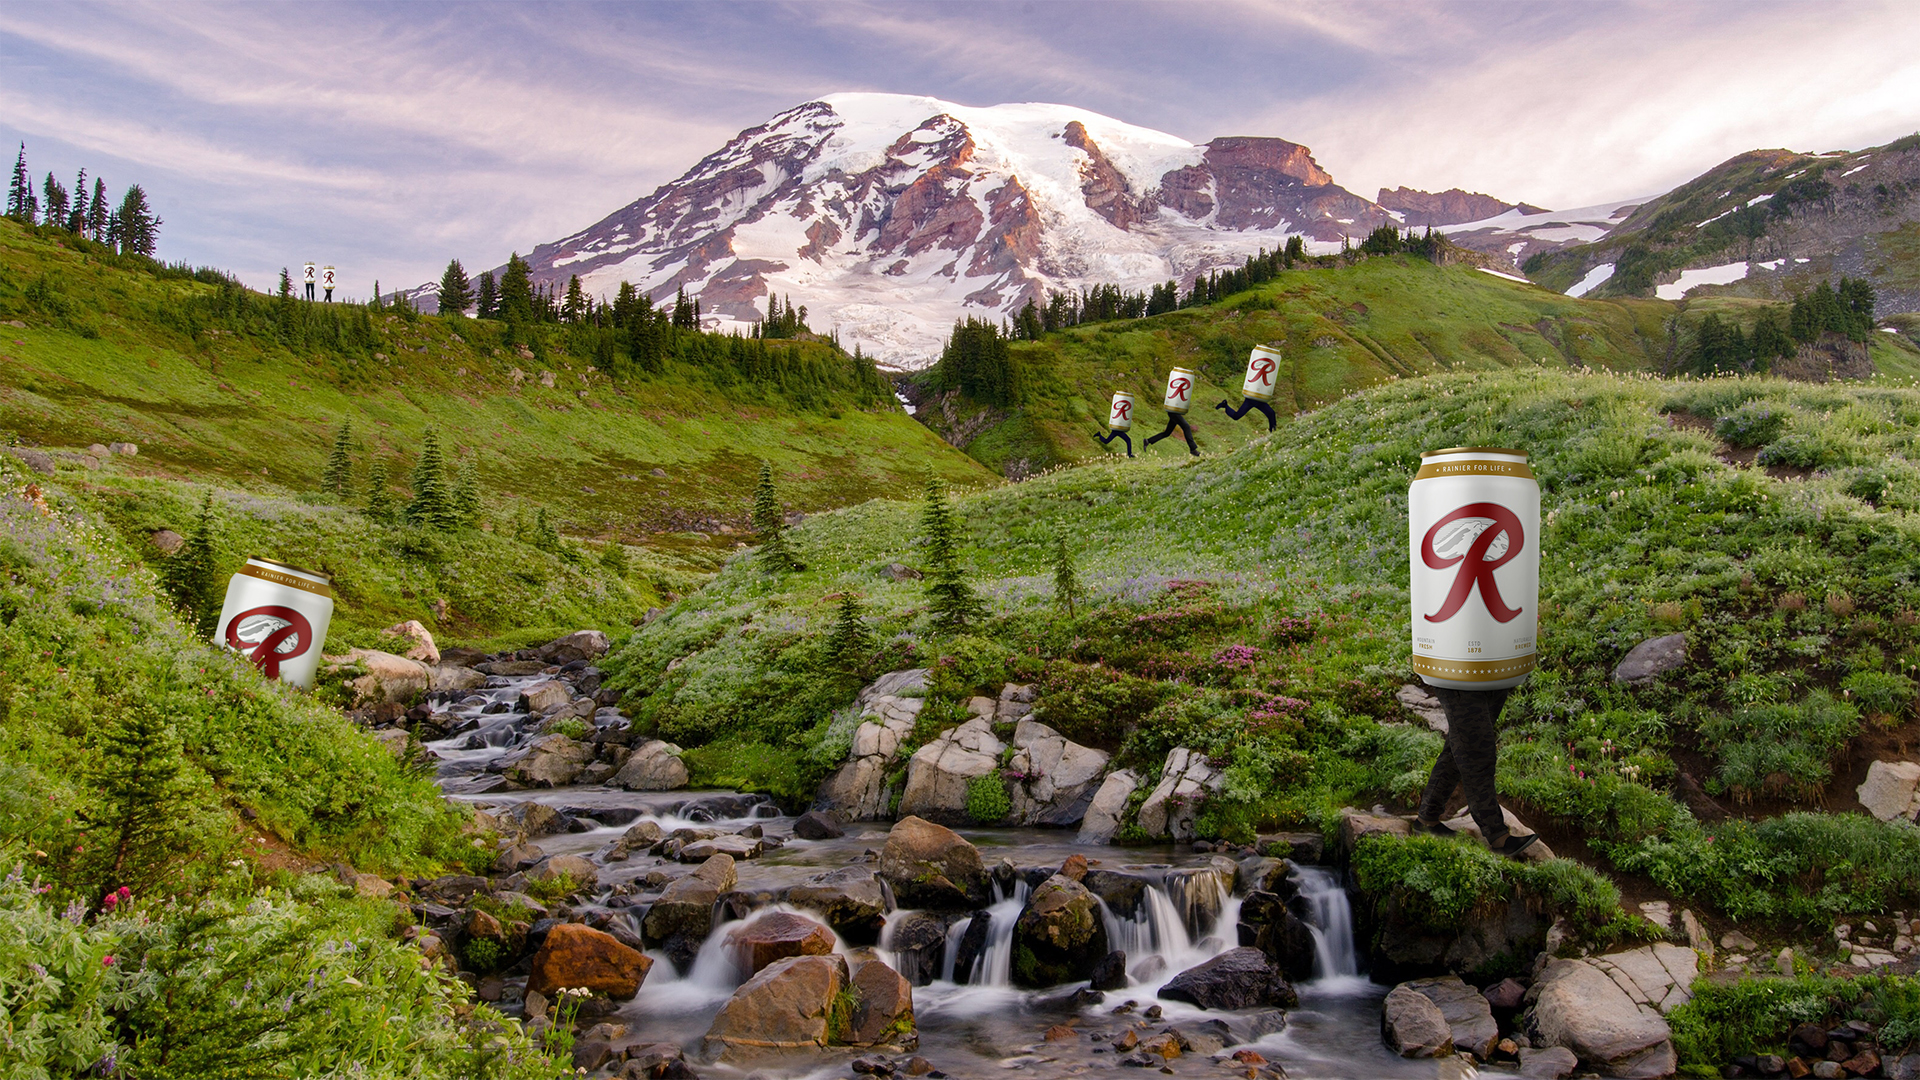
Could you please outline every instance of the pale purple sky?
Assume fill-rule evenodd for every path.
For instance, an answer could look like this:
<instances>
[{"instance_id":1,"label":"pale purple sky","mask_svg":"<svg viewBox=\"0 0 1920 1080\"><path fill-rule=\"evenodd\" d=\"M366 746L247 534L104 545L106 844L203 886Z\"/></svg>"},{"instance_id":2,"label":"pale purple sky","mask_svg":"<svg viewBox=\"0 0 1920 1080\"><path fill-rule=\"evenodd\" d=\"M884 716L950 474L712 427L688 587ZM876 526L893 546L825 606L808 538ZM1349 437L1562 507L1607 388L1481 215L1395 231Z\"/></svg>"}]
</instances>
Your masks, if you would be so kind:
<instances>
[{"instance_id":1,"label":"pale purple sky","mask_svg":"<svg viewBox=\"0 0 1920 1080\"><path fill-rule=\"evenodd\" d=\"M306 258L339 266L349 295L436 278L450 256L477 270L581 228L676 176L737 132L797 103L843 89L925 94L974 105L1033 100L1071 104L1199 142L1221 135L1271 135L1305 143L1340 185L1371 198L1381 186L1462 187L1558 209L1662 191L1741 151L1768 146L1817 151L1873 145L1920 129L1920 3L1422 3L1058 3L272 4L0 4L0 140L26 143L36 181L51 169L67 184L83 164L118 192L138 180L165 219L160 256L231 269L259 287Z\"/></svg>"}]
</instances>

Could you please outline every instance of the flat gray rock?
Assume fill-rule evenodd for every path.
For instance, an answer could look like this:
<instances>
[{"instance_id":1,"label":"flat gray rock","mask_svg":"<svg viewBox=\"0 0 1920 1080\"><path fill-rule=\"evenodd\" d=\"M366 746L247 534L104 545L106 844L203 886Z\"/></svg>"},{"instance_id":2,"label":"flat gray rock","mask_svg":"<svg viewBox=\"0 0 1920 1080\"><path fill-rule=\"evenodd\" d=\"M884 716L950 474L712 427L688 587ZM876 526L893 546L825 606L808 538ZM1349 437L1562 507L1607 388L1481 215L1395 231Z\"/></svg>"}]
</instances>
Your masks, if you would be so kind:
<instances>
[{"instance_id":1,"label":"flat gray rock","mask_svg":"<svg viewBox=\"0 0 1920 1080\"><path fill-rule=\"evenodd\" d=\"M1634 647L1613 671L1612 677L1615 682L1635 684L1651 680L1667 672L1681 668L1688 663L1687 644L1685 633L1677 633L1643 641Z\"/></svg>"}]
</instances>

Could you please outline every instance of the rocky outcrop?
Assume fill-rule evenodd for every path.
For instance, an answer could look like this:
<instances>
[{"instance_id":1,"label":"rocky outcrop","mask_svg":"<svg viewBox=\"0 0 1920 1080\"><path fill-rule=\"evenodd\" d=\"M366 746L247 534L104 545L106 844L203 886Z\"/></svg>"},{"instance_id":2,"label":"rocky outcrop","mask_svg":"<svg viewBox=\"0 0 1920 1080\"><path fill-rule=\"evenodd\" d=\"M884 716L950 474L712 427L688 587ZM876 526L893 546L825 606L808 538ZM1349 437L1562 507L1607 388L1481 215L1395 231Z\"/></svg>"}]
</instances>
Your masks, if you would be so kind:
<instances>
[{"instance_id":1,"label":"rocky outcrop","mask_svg":"<svg viewBox=\"0 0 1920 1080\"><path fill-rule=\"evenodd\" d=\"M1646 640L1637 645L1621 660L1612 673L1612 679L1616 682L1637 686L1653 682L1661 675L1685 666L1688 661L1687 642L1685 633L1676 633Z\"/></svg>"},{"instance_id":2,"label":"rocky outcrop","mask_svg":"<svg viewBox=\"0 0 1920 1080\"><path fill-rule=\"evenodd\" d=\"M528 712L536 716L545 716L555 712L572 701L572 688L565 682L558 680L548 680L529 686L522 691L521 700Z\"/></svg>"},{"instance_id":3,"label":"rocky outcrop","mask_svg":"<svg viewBox=\"0 0 1920 1080\"><path fill-rule=\"evenodd\" d=\"M855 866L819 874L790 889L787 896L789 903L819 912L836 933L855 946L876 944L883 928L888 907L886 893L881 881L868 868Z\"/></svg>"},{"instance_id":4,"label":"rocky outcrop","mask_svg":"<svg viewBox=\"0 0 1920 1080\"><path fill-rule=\"evenodd\" d=\"M1430 998L1402 984L1389 992L1382 1004L1382 1034L1388 1046L1401 1056L1410 1058L1443 1056L1455 1050L1450 1028L1441 1010Z\"/></svg>"},{"instance_id":5,"label":"rocky outcrop","mask_svg":"<svg viewBox=\"0 0 1920 1080\"><path fill-rule=\"evenodd\" d=\"M392 637L403 638L413 644L404 654L406 658L423 662L429 665L438 665L441 661L441 654L430 631L417 620L407 620L384 629L383 634Z\"/></svg>"},{"instance_id":6,"label":"rocky outcrop","mask_svg":"<svg viewBox=\"0 0 1920 1080\"><path fill-rule=\"evenodd\" d=\"M1014 932L1014 953L1011 968L1015 984L1036 988L1089 979L1095 966L1108 954L1108 940L1097 899L1081 883L1061 874L1055 874L1036 888L1017 921Z\"/></svg>"},{"instance_id":7,"label":"rocky outcrop","mask_svg":"<svg viewBox=\"0 0 1920 1080\"><path fill-rule=\"evenodd\" d=\"M897 902L903 907L939 910L974 910L985 906L989 899L988 879L976 848L952 830L917 817L908 817L895 824L880 855L878 870L891 886Z\"/></svg>"},{"instance_id":8,"label":"rocky outcrop","mask_svg":"<svg viewBox=\"0 0 1920 1080\"><path fill-rule=\"evenodd\" d=\"M717 1015L705 1037L706 1051L724 1061L739 1061L772 1052L823 1048L831 1043L834 1008L849 980L846 959L837 955L790 957L770 964L739 987Z\"/></svg>"},{"instance_id":9,"label":"rocky outcrop","mask_svg":"<svg viewBox=\"0 0 1920 1080\"><path fill-rule=\"evenodd\" d=\"M1908 761L1876 761L1870 764L1864 781L1857 789L1858 800L1868 813L1882 821L1903 820L1912 821L1920 810L1920 796L1916 790L1920 785L1920 763Z\"/></svg>"},{"instance_id":10,"label":"rocky outcrop","mask_svg":"<svg viewBox=\"0 0 1920 1080\"><path fill-rule=\"evenodd\" d=\"M687 785L690 776L681 757L681 748L674 744L656 739L648 739L633 747L626 760L606 783L632 791L676 790Z\"/></svg>"},{"instance_id":11,"label":"rocky outcrop","mask_svg":"<svg viewBox=\"0 0 1920 1080\"><path fill-rule=\"evenodd\" d=\"M1089 801L1077 838L1078 843L1109 844L1118 831L1130 798L1141 782L1139 777L1129 770L1118 770L1108 775L1101 783Z\"/></svg>"},{"instance_id":12,"label":"rocky outcrop","mask_svg":"<svg viewBox=\"0 0 1920 1080\"><path fill-rule=\"evenodd\" d=\"M826 926L800 915L776 911L755 917L730 931L726 940L740 968L749 974L756 973L774 962L788 957L828 955L834 951L834 935Z\"/></svg>"},{"instance_id":13,"label":"rocky outcrop","mask_svg":"<svg viewBox=\"0 0 1920 1080\"><path fill-rule=\"evenodd\" d=\"M1029 718L1017 722L1013 738L1015 750L1006 770L1009 779L1013 822L1020 825L1071 827L1082 823L1110 754L1070 741L1053 729Z\"/></svg>"},{"instance_id":14,"label":"rocky outcrop","mask_svg":"<svg viewBox=\"0 0 1920 1080\"><path fill-rule=\"evenodd\" d=\"M731 890L735 883L733 859L717 854L692 873L669 883L660 896L648 909L641 925L646 943L664 948L678 970L685 972L711 930L714 919L714 908L723 892Z\"/></svg>"},{"instance_id":15,"label":"rocky outcrop","mask_svg":"<svg viewBox=\"0 0 1920 1080\"><path fill-rule=\"evenodd\" d=\"M1439 978L1415 980L1401 985L1398 989L1407 989L1419 993L1432 1002L1444 1019L1453 1049L1469 1052L1482 1061L1490 1060L1500 1033L1488 999L1456 976L1445 976Z\"/></svg>"},{"instance_id":16,"label":"rocky outcrop","mask_svg":"<svg viewBox=\"0 0 1920 1080\"><path fill-rule=\"evenodd\" d=\"M1068 122L1062 133L1066 145L1082 150L1087 156L1087 160L1079 164L1082 196L1087 206L1124 232L1142 219L1142 211L1125 176L1107 157L1079 120Z\"/></svg>"},{"instance_id":17,"label":"rocky outcrop","mask_svg":"<svg viewBox=\"0 0 1920 1080\"><path fill-rule=\"evenodd\" d=\"M1521 892L1477 908L1471 917L1438 928L1431 924L1426 898L1396 885L1373 899L1373 937L1371 958L1376 977L1398 978L1446 973L1469 974L1484 972L1517 956L1532 956L1544 949L1551 920L1544 898Z\"/></svg>"},{"instance_id":18,"label":"rocky outcrop","mask_svg":"<svg viewBox=\"0 0 1920 1080\"><path fill-rule=\"evenodd\" d=\"M798 839L815 840L833 839L844 835L845 830L839 821L830 814L815 810L810 810L797 817L792 828L793 835Z\"/></svg>"},{"instance_id":19,"label":"rocky outcrop","mask_svg":"<svg viewBox=\"0 0 1920 1080\"><path fill-rule=\"evenodd\" d=\"M848 761L822 785L815 804L850 821L875 820L889 816L890 795L885 784L902 741L911 733L924 699L917 695L924 692L928 669L911 669L889 673L864 689L854 703L863 718L855 730Z\"/></svg>"},{"instance_id":20,"label":"rocky outcrop","mask_svg":"<svg viewBox=\"0 0 1920 1080\"><path fill-rule=\"evenodd\" d=\"M853 965L850 987L855 999L847 1030L836 1035L847 1045L866 1047L882 1045L902 1052L917 1048L918 1041L911 982L879 959L858 961Z\"/></svg>"},{"instance_id":21,"label":"rocky outcrop","mask_svg":"<svg viewBox=\"0 0 1920 1080\"><path fill-rule=\"evenodd\" d=\"M579 661L595 659L609 652L609 640L602 631L589 629L577 631L543 645L538 650L541 659L550 664L565 665Z\"/></svg>"},{"instance_id":22,"label":"rocky outcrop","mask_svg":"<svg viewBox=\"0 0 1920 1080\"><path fill-rule=\"evenodd\" d=\"M1178 974L1158 991L1158 996L1163 999L1187 1002L1206 1009L1234 1010L1264 1007L1291 1008L1297 1004L1297 996L1291 985L1260 950L1239 946Z\"/></svg>"},{"instance_id":23,"label":"rocky outcrop","mask_svg":"<svg viewBox=\"0 0 1920 1080\"><path fill-rule=\"evenodd\" d=\"M1279 895L1263 890L1248 893L1242 904L1237 931L1239 945L1259 948L1290 981L1304 981L1313 975L1317 949L1311 928L1291 911Z\"/></svg>"},{"instance_id":24,"label":"rocky outcrop","mask_svg":"<svg viewBox=\"0 0 1920 1080\"><path fill-rule=\"evenodd\" d=\"M620 942L609 934L576 923L561 923L550 928L531 961L527 989L552 998L562 988L587 989L620 1001L635 996L653 963L652 959Z\"/></svg>"},{"instance_id":25,"label":"rocky outcrop","mask_svg":"<svg viewBox=\"0 0 1920 1080\"><path fill-rule=\"evenodd\" d=\"M968 784L975 778L997 772L1004 744L995 736L989 719L977 716L925 744L916 751L909 762L906 786L899 805L899 814L958 824L966 822Z\"/></svg>"},{"instance_id":26,"label":"rocky outcrop","mask_svg":"<svg viewBox=\"0 0 1920 1080\"><path fill-rule=\"evenodd\" d=\"M539 738L527 746L506 768L504 774L510 780L532 787L556 787L571 783L593 758L593 747L562 734L551 734Z\"/></svg>"},{"instance_id":27,"label":"rocky outcrop","mask_svg":"<svg viewBox=\"0 0 1920 1080\"><path fill-rule=\"evenodd\" d=\"M1536 207L1507 203L1485 194L1467 192L1458 188L1432 193L1402 186L1392 190L1381 188L1375 202L1385 209L1397 212L1406 226L1414 228L1457 224L1485 220L1517 208L1527 212L1545 212Z\"/></svg>"},{"instance_id":28,"label":"rocky outcrop","mask_svg":"<svg viewBox=\"0 0 1920 1080\"><path fill-rule=\"evenodd\" d=\"M358 666L364 673L348 679L345 684L352 694L354 707L389 702L405 705L410 704L431 687L432 675L430 668L419 661L377 650L354 648L343 657L328 658L332 666L327 669L331 675L343 667Z\"/></svg>"},{"instance_id":29,"label":"rocky outcrop","mask_svg":"<svg viewBox=\"0 0 1920 1080\"><path fill-rule=\"evenodd\" d=\"M1583 1064L1609 1076L1631 1078L1665 1077L1673 1072L1677 1063L1669 1026L1656 1009L1636 1001L1597 965L1581 960L1556 959L1549 962L1528 992L1537 1044L1563 1047L1573 1052Z\"/></svg>"},{"instance_id":30,"label":"rocky outcrop","mask_svg":"<svg viewBox=\"0 0 1920 1080\"><path fill-rule=\"evenodd\" d=\"M1693 982L1697 979L1699 957L1695 950L1664 942L1659 942L1642 948L1587 958L1585 962L1599 969L1611 979L1637 1004L1652 1008L1664 1016L1691 999Z\"/></svg>"},{"instance_id":31,"label":"rocky outcrop","mask_svg":"<svg viewBox=\"0 0 1920 1080\"><path fill-rule=\"evenodd\" d=\"M1177 747L1168 753L1159 782L1140 807L1136 820L1141 829L1150 837L1170 836L1177 841L1191 841L1195 836L1195 820L1204 801L1221 787L1223 779L1201 754L1184 747Z\"/></svg>"}]
</instances>

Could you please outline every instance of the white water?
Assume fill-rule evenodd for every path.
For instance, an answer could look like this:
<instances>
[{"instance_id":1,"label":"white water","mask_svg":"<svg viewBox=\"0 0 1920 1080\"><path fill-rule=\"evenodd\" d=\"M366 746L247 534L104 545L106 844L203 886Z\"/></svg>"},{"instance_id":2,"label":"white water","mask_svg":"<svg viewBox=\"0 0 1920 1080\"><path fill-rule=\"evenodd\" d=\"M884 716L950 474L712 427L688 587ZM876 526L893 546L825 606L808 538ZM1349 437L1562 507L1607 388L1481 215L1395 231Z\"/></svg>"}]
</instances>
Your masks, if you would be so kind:
<instances>
[{"instance_id":1,"label":"white water","mask_svg":"<svg viewBox=\"0 0 1920 1080\"><path fill-rule=\"evenodd\" d=\"M1241 899L1230 895L1211 874L1198 879L1213 884L1220 914L1209 926L1202 927L1199 934L1190 934L1186 920L1168 892L1162 886L1150 885L1144 890L1139 913L1121 916L1101 901L1101 913L1111 948L1125 951L1129 963L1129 985L1145 990L1159 987L1183 971L1221 954L1234 944L1225 937L1238 923Z\"/></svg>"},{"instance_id":2,"label":"white water","mask_svg":"<svg viewBox=\"0 0 1920 1080\"><path fill-rule=\"evenodd\" d=\"M1299 895L1307 903L1309 915L1307 921L1314 938L1316 949L1314 980L1319 989L1357 991L1371 986L1371 981L1359 974L1350 902L1336 872L1320 867L1296 866L1289 878L1299 887Z\"/></svg>"},{"instance_id":3,"label":"white water","mask_svg":"<svg viewBox=\"0 0 1920 1080\"><path fill-rule=\"evenodd\" d=\"M1003 987L1010 985L1010 969L1014 932L1031 890L1024 878L1015 877L1013 896L1006 896L997 880L993 886L996 901L986 910L990 919L988 944L975 960L967 982L973 985Z\"/></svg>"}]
</instances>

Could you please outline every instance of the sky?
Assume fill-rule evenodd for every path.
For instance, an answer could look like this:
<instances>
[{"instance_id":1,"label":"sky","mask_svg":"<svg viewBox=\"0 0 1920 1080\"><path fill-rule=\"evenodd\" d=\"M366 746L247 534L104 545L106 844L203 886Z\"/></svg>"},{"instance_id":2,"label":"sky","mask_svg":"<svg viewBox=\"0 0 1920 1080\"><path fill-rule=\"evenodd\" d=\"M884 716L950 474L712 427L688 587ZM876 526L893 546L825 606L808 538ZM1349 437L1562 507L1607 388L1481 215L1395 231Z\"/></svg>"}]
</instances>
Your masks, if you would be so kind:
<instances>
[{"instance_id":1,"label":"sky","mask_svg":"<svg viewBox=\"0 0 1920 1080\"><path fill-rule=\"evenodd\" d=\"M1555 209L1661 192L1746 149L1781 147L1814 152L1876 145L1920 128L1920 3L1533 3L1527 2L1282 3L1247 0L1165 3L727 3L0 4L0 141L24 144L37 181L51 170L69 187L79 167L105 178L113 196L138 181L162 218L160 257L229 269L260 288L307 259L339 266L345 298L436 279L450 257L476 271L585 227L682 173L739 131L809 99L848 90L925 94L973 106L1035 100L1073 105L1198 142L1225 135L1277 136L1307 145L1340 185L1371 199L1381 187L1464 188Z\"/></svg>"}]
</instances>

